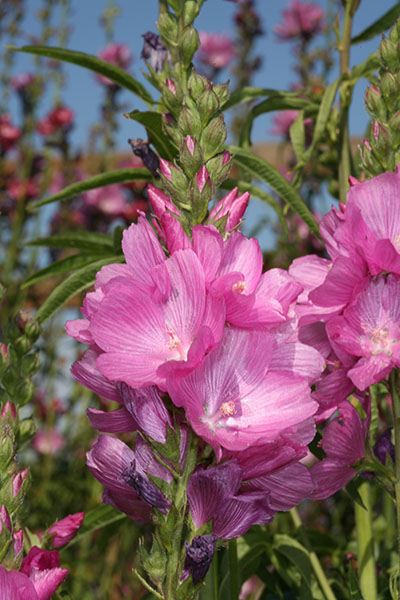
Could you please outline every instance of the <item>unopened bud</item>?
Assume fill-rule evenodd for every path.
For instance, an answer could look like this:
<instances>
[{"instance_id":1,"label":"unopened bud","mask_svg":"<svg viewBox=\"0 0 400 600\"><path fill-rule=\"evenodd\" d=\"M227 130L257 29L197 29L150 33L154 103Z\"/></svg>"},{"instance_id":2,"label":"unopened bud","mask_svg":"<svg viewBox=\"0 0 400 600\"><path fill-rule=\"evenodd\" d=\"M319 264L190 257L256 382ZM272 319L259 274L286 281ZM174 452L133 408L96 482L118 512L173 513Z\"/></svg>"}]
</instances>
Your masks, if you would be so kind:
<instances>
[{"instance_id":1,"label":"unopened bud","mask_svg":"<svg viewBox=\"0 0 400 600\"><path fill-rule=\"evenodd\" d=\"M393 74L389 72L385 72L381 77L380 82L380 88L386 104L391 112L392 112L399 108L399 102L400 86Z\"/></svg>"},{"instance_id":2,"label":"unopened bud","mask_svg":"<svg viewBox=\"0 0 400 600\"><path fill-rule=\"evenodd\" d=\"M20 529L13 533L14 543L14 555L17 559L22 552L23 548L23 531L24 530Z\"/></svg>"},{"instance_id":3,"label":"unopened bud","mask_svg":"<svg viewBox=\"0 0 400 600\"><path fill-rule=\"evenodd\" d=\"M54 535L52 542L52 546L55 548L63 546L73 539L77 533L83 522L85 514L84 512L80 512L68 516L55 523L48 531L48 535Z\"/></svg>"},{"instance_id":4,"label":"unopened bud","mask_svg":"<svg viewBox=\"0 0 400 600\"><path fill-rule=\"evenodd\" d=\"M15 498L21 494L24 490L24 485L27 480L28 472L28 470L29 469L25 468L20 471L13 477L12 484L12 494L14 498Z\"/></svg>"},{"instance_id":5,"label":"unopened bud","mask_svg":"<svg viewBox=\"0 0 400 600\"><path fill-rule=\"evenodd\" d=\"M221 153L207 161L207 168L209 172L212 182L215 187L219 187L224 180L228 177L231 167L231 158L229 152L225 151Z\"/></svg>"},{"instance_id":6,"label":"unopened bud","mask_svg":"<svg viewBox=\"0 0 400 600\"><path fill-rule=\"evenodd\" d=\"M0 415L2 420L16 421L17 417L17 411L15 406L13 402L7 401L4 405L1 411Z\"/></svg>"},{"instance_id":7,"label":"unopened bud","mask_svg":"<svg viewBox=\"0 0 400 600\"><path fill-rule=\"evenodd\" d=\"M197 179L197 183L200 194L202 192L207 182L210 178L207 168L204 165L198 172L196 177Z\"/></svg>"},{"instance_id":8,"label":"unopened bud","mask_svg":"<svg viewBox=\"0 0 400 600\"><path fill-rule=\"evenodd\" d=\"M391 118L389 121L388 125L392 136L393 142L395 147L398 147L400 144L400 111L397 111Z\"/></svg>"},{"instance_id":9,"label":"unopened bud","mask_svg":"<svg viewBox=\"0 0 400 600\"><path fill-rule=\"evenodd\" d=\"M196 109L191 109L186 106L184 106L179 116L178 121L178 126L183 135L191 135L195 137L195 138L199 138L201 133L202 127L200 116Z\"/></svg>"},{"instance_id":10,"label":"unopened bud","mask_svg":"<svg viewBox=\"0 0 400 600\"><path fill-rule=\"evenodd\" d=\"M200 45L200 41L199 36L196 30L191 26L184 30L180 40L181 56L181 60L183 64L186 69L190 65L193 57Z\"/></svg>"},{"instance_id":11,"label":"unopened bud","mask_svg":"<svg viewBox=\"0 0 400 600\"><path fill-rule=\"evenodd\" d=\"M31 399L33 395L35 387L33 382L27 378L21 381L18 385L16 389L16 399L18 406L23 406L28 403Z\"/></svg>"},{"instance_id":12,"label":"unopened bud","mask_svg":"<svg viewBox=\"0 0 400 600\"><path fill-rule=\"evenodd\" d=\"M29 339L24 335L18 338L14 343L14 347L19 357L21 357L30 351L32 345Z\"/></svg>"},{"instance_id":13,"label":"unopened bud","mask_svg":"<svg viewBox=\"0 0 400 600\"><path fill-rule=\"evenodd\" d=\"M364 98L365 102L366 108L369 114L373 119L378 118L383 121L386 117L387 111L385 103L383 99L379 90L374 86L369 86L366 90Z\"/></svg>"},{"instance_id":14,"label":"unopened bud","mask_svg":"<svg viewBox=\"0 0 400 600\"><path fill-rule=\"evenodd\" d=\"M250 194L247 192L238 196L238 188L236 187L227 194L214 208L210 213L208 222L215 224L217 227L217 222L222 218L226 216L224 231L230 231L239 226L242 218L248 205Z\"/></svg>"},{"instance_id":15,"label":"unopened bud","mask_svg":"<svg viewBox=\"0 0 400 600\"><path fill-rule=\"evenodd\" d=\"M188 88L192 98L197 101L200 96L209 84L208 80L204 77L200 75L193 69L193 70L188 80Z\"/></svg>"},{"instance_id":16,"label":"unopened bud","mask_svg":"<svg viewBox=\"0 0 400 600\"><path fill-rule=\"evenodd\" d=\"M33 375L37 372L40 366L40 360L38 352L34 352L23 357L21 366L22 374L25 376Z\"/></svg>"},{"instance_id":17,"label":"unopened bud","mask_svg":"<svg viewBox=\"0 0 400 600\"><path fill-rule=\"evenodd\" d=\"M200 11L197 1L193 0L186 0L184 4L183 13L183 21L185 26L191 26L194 21L197 17Z\"/></svg>"},{"instance_id":18,"label":"unopened bud","mask_svg":"<svg viewBox=\"0 0 400 600\"><path fill-rule=\"evenodd\" d=\"M163 102L167 109L169 111L175 116L179 115L182 106L183 100L183 92L180 86L171 79L169 77L166 81L162 91L162 96Z\"/></svg>"},{"instance_id":19,"label":"unopened bud","mask_svg":"<svg viewBox=\"0 0 400 600\"><path fill-rule=\"evenodd\" d=\"M210 178L206 176L205 170L203 167L191 183L189 190L193 215L193 224L199 224L203 222L207 214L209 203L212 197L212 187Z\"/></svg>"},{"instance_id":20,"label":"unopened bud","mask_svg":"<svg viewBox=\"0 0 400 600\"><path fill-rule=\"evenodd\" d=\"M13 431L10 425L7 421L3 421L0 426L0 471L3 472L5 471L12 460L15 453L15 436Z\"/></svg>"},{"instance_id":21,"label":"unopened bud","mask_svg":"<svg viewBox=\"0 0 400 600\"><path fill-rule=\"evenodd\" d=\"M18 433L18 446L21 447L30 442L33 438L36 432L36 427L34 421L31 419L25 419L20 421Z\"/></svg>"},{"instance_id":22,"label":"unopened bud","mask_svg":"<svg viewBox=\"0 0 400 600\"><path fill-rule=\"evenodd\" d=\"M36 320L32 320L26 324L24 332L25 334L29 339L32 343L36 341L40 335L41 333L41 327L38 321Z\"/></svg>"},{"instance_id":23,"label":"unopened bud","mask_svg":"<svg viewBox=\"0 0 400 600\"><path fill-rule=\"evenodd\" d=\"M175 120L168 114L162 114L162 129L164 133L172 142L177 148L180 148L183 141L183 136L177 127Z\"/></svg>"},{"instance_id":24,"label":"unopened bud","mask_svg":"<svg viewBox=\"0 0 400 600\"><path fill-rule=\"evenodd\" d=\"M208 88L203 92L198 100L197 106L203 126L209 123L212 117L216 114L219 109L219 101L216 95L212 89Z\"/></svg>"},{"instance_id":25,"label":"unopened bud","mask_svg":"<svg viewBox=\"0 0 400 600\"><path fill-rule=\"evenodd\" d=\"M388 39L383 35L383 37L379 47L379 54L381 59L384 64L390 71L395 72L398 70L399 57L397 44Z\"/></svg>"},{"instance_id":26,"label":"unopened bud","mask_svg":"<svg viewBox=\"0 0 400 600\"><path fill-rule=\"evenodd\" d=\"M186 137L182 146L180 152L179 160L182 165L185 172L189 178L193 177L201 167L203 165L204 161L202 150L199 143L191 136L186 136Z\"/></svg>"},{"instance_id":27,"label":"unopened bud","mask_svg":"<svg viewBox=\"0 0 400 600\"><path fill-rule=\"evenodd\" d=\"M178 22L176 17L172 13L166 12L162 12L159 16L159 18L157 26L163 40L165 40L168 45L175 45L178 35Z\"/></svg>"},{"instance_id":28,"label":"unopened bud","mask_svg":"<svg viewBox=\"0 0 400 600\"><path fill-rule=\"evenodd\" d=\"M0 533L4 525L11 533L11 531L12 527L10 517L7 509L5 505L3 503L0 508Z\"/></svg>"},{"instance_id":29,"label":"unopened bud","mask_svg":"<svg viewBox=\"0 0 400 600\"><path fill-rule=\"evenodd\" d=\"M224 104L228 101L230 96L229 87L229 82L228 82L224 84L220 84L213 86L213 90L217 97L219 101L220 107L222 108Z\"/></svg>"},{"instance_id":30,"label":"unopened bud","mask_svg":"<svg viewBox=\"0 0 400 600\"><path fill-rule=\"evenodd\" d=\"M206 161L213 157L218 153L222 151L227 133L223 116L221 115L212 120L203 131L200 140L204 153L204 157Z\"/></svg>"}]
</instances>

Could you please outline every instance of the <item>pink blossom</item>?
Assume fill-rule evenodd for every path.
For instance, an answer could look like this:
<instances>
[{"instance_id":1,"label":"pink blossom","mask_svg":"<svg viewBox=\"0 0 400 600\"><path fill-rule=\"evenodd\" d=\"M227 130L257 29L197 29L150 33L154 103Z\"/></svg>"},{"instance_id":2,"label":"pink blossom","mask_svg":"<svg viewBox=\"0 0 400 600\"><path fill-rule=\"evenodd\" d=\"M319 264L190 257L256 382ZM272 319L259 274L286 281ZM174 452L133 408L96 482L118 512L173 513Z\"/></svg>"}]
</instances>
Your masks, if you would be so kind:
<instances>
[{"instance_id":1,"label":"pink blossom","mask_svg":"<svg viewBox=\"0 0 400 600\"><path fill-rule=\"evenodd\" d=\"M235 50L233 42L228 35L218 33L216 34L202 31L199 32L200 42L200 47L198 51L197 58L204 64L218 70L226 67L231 62L235 55Z\"/></svg>"},{"instance_id":2,"label":"pink blossom","mask_svg":"<svg viewBox=\"0 0 400 600\"><path fill-rule=\"evenodd\" d=\"M299 110L286 110L277 113L274 115L273 120L274 126L270 129L270 133L275 135L279 135L288 139L291 126L299 115ZM312 118L308 118L304 119L304 124L307 140L311 137L313 122Z\"/></svg>"},{"instance_id":3,"label":"pink blossom","mask_svg":"<svg viewBox=\"0 0 400 600\"><path fill-rule=\"evenodd\" d=\"M61 449L65 444L65 440L61 434L53 427L45 429L39 429L36 434L32 441L32 447L38 452L45 455L49 455L54 453Z\"/></svg>"},{"instance_id":4,"label":"pink blossom","mask_svg":"<svg viewBox=\"0 0 400 600\"><path fill-rule=\"evenodd\" d=\"M48 534L52 535L53 533L52 544L53 548L57 548L66 544L74 538L77 532L82 525L85 514L84 512L80 512L68 516L58 521L48 530Z\"/></svg>"},{"instance_id":5,"label":"pink blossom","mask_svg":"<svg viewBox=\"0 0 400 600\"><path fill-rule=\"evenodd\" d=\"M213 223L226 216L227 216L225 231L230 231L239 226L242 218L247 208L250 196L248 192L238 195L238 188L235 188L219 201L219 202L211 211L209 215L208 222Z\"/></svg>"},{"instance_id":6,"label":"pink blossom","mask_svg":"<svg viewBox=\"0 0 400 600\"><path fill-rule=\"evenodd\" d=\"M21 135L21 130L18 128L12 125L10 116L7 114L2 114L0 117L0 149L5 152L11 149L16 143L19 139Z\"/></svg>"},{"instance_id":7,"label":"pink blossom","mask_svg":"<svg viewBox=\"0 0 400 600\"><path fill-rule=\"evenodd\" d=\"M129 48L126 44L111 43L98 53L99 58L113 65L122 69L127 70L133 59L132 55ZM102 75L96 73L95 78L104 85L109 86L116 85L110 79Z\"/></svg>"},{"instance_id":8,"label":"pink blossom","mask_svg":"<svg viewBox=\"0 0 400 600\"><path fill-rule=\"evenodd\" d=\"M36 77L31 73L22 73L11 78L11 86L16 92L20 92L26 88L32 85Z\"/></svg>"},{"instance_id":9,"label":"pink blossom","mask_svg":"<svg viewBox=\"0 0 400 600\"><path fill-rule=\"evenodd\" d=\"M302 2L295 0L292 1L288 8L283 10L283 18L282 22L274 27L274 30L280 40L288 40L297 38L301 38L307 40L323 30L324 24L324 12L319 5L309 2Z\"/></svg>"},{"instance_id":10,"label":"pink blossom","mask_svg":"<svg viewBox=\"0 0 400 600\"><path fill-rule=\"evenodd\" d=\"M74 118L74 114L72 110L67 107L60 106L54 109L38 123L37 128L39 133L44 136L52 135L61 129L65 133L71 129Z\"/></svg>"},{"instance_id":11,"label":"pink blossom","mask_svg":"<svg viewBox=\"0 0 400 600\"><path fill-rule=\"evenodd\" d=\"M20 569L20 575L24 574L27 580L33 584L36 595L28 596L15 596L16 599L22 598L28 600L49 600L67 576L68 570L60 568L59 552L55 551L48 551L41 549L36 546L33 546L26 557L22 561Z\"/></svg>"}]
</instances>

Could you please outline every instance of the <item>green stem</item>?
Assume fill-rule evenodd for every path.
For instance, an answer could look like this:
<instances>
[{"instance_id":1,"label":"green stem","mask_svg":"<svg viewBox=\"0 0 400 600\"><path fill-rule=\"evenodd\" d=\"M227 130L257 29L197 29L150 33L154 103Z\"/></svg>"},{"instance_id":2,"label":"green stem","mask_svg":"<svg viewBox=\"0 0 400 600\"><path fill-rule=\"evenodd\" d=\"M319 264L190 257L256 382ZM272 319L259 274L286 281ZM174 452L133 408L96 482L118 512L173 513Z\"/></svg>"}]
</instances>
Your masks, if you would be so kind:
<instances>
[{"instance_id":1,"label":"green stem","mask_svg":"<svg viewBox=\"0 0 400 600\"><path fill-rule=\"evenodd\" d=\"M390 376L390 383L393 413L394 434L395 448L395 476L396 480L394 485L395 491L396 506L397 526L397 546L400 562L400 400L398 384L398 370L393 369Z\"/></svg>"},{"instance_id":2,"label":"green stem","mask_svg":"<svg viewBox=\"0 0 400 600\"><path fill-rule=\"evenodd\" d=\"M296 508L294 508L289 511L296 529L300 534L304 545L308 551L310 560L314 573L326 600L336 600L336 597L328 581L316 554L312 549L310 542L302 524L300 516Z\"/></svg>"},{"instance_id":3,"label":"green stem","mask_svg":"<svg viewBox=\"0 0 400 600\"><path fill-rule=\"evenodd\" d=\"M359 487L358 491L365 508L355 502L355 519L357 536L358 556L358 569L361 592L365 600L377 600L377 594L376 569L373 548L372 516L371 493L370 486L368 481L363 481Z\"/></svg>"},{"instance_id":4,"label":"green stem","mask_svg":"<svg viewBox=\"0 0 400 600\"><path fill-rule=\"evenodd\" d=\"M345 204L348 187L348 178L350 174L350 165L351 161L348 122L348 114L352 92L352 86L348 83L350 52L352 23L354 14L359 4L359 0L346 0L341 43L339 48L340 56L340 74L343 79L340 88L340 110L339 133L339 189L340 201Z\"/></svg>"},{"instance_id":5,"label":"green stem","mask_svg":"<svg viewBox=\"0 0 400 600\"><path fill-rule=\"evenodd\" d=\"M232 539L229 543L229 564L230 582L231 600L238 600L239 592L239 575L238 571L237 548L237 543L236 539Z\"/></svg>"}]
</instances>

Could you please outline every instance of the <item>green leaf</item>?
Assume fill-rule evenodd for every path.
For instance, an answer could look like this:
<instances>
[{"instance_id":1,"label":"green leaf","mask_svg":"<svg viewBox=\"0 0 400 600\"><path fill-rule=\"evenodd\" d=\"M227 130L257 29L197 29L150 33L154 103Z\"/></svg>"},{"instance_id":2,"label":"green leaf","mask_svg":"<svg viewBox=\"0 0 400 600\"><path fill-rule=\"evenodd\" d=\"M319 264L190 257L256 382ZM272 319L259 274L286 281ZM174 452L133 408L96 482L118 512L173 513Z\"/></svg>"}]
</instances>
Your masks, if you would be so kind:
<instances>
[{"instance_id":1,"label":"green leaf","mask_svg":"<svg viewBox=\"0 0 400 600\"><path fill-rule=\"evenodd\" d=\"M162 118L161 114L150 111L143 111L135 110L127 114L130 118L140 123L145 127L149 141L153 144L161 157L172 161L175 157L177 153L177 149L171 143L168 138L164 133L162 129Z\"/></svg>"},{"instance_id":2,"label":"green leaf","mask_svg":"<svg viewBox=\"0 0 400 600\"><path fill-rule=\"evenodd\" d=\"M338 79L326 88L323 95L314 128L312 141L310 146L305 153L305 162L309 159L316 145L324 134L329 118L340 80Z\"/></svg>"},{"instance_id":3,"label":"green leaf","mask_svg":"<svg viewBox=\"0 0 400 600\"><path fill-rule=\"evenodd\" d=\"M36 314L40 323L44 322L66 303L72 297L94 284L95 280L96 274L102 267L108 264L124 262L124 256L115 256L100 260L83 267L71 275L56 287L45 301Z\"/></svg>"},{"instance_id":4,"label":"green leaf","mask_svg":"<svg viewBox=\"0 0 400 600\"><path fill-rule=\"evenodd\" d=\"M130 91L143 100L148 104L155 104L155 102L147 90L135 79L128 73L119 67L113 65L93 55L88 54L63 48L46 46L28 46L19 47L9 46L15 51L28 53L46 57L53 59L75 64L107 77L115 83Z\"/></svg>"},{"instance_id":5,"label":"green leaf","mask_svg":"<svg viewBox=\"0 0 400 600\"><path fill-rule=\"evenodd\" d=\"M318 224L310 211L301 198L298 193L276 168L271 165L264 160L245 149L234 146L228 146L227 148L232 155L235 162L240 166L248 170L251 174L267 183L304 221L315 235L320 238Z\"/></svg>"},{"instance_id":6,"label":"green leaf","mask_svg":"<svg viewBox=\"0 0 400 600\"><path fill-rule=\"evenodd\" d=\"M251 144L251 133L253 122L256 117L266 113L278 110L289 110L296 109L301 110L306 109L307 115L315 113L318 109L318 105L313 103L306 99L293 96L292 94L278 93L278 94L267 99L253 107L250 111L244 123L239 142L241 146L249 147Z\"/></svg>"},{"instance_id":7,"label":"green leaf","mask_svg":"<svg viewBox=\"0 0 400 600\"><path fill-rule=\"evenodd\" d=\"M80 541L84 536L112 523L126 518L125 514L118 511L112 507L104 504L97 507L87 512L82 525L77 535L64 547L60 550L62 551L70 547Z\"/></svg>"},{"instance_id":8,"label":"green leaf","mask_svg":"<svg viewBox=\"0 0 400 600\"><path fill-rule=\"evenodd\" d=\"M152 175L146 168L127 168L125 169L120 169L100 174L72 184L68 186L59 192L29 206L29 210L31 211L39 207L50 203L69 198L90 190L118 183L122 183L136 181L152 181Z\"/></svg>"},{"instance_id":9,"label":"green leaf","mask_svg":"<svg viewBox=\"0 0 400 600\"><path fill-rule=\"evenodd\" d=\"M351 44L357 44L362 42L367 41L380 34L384 32L395 23L395 22L400 15L400 3L396 2L394 6L372 24L359 34L351 39Z\"/></svg>"},{"instance_id":10,"label":"green leaf","mask_svg":"<svg viewBox=\"0 0 400 600\"><path fill-rule=\"evenodd\" d=\"M358 490L359 485L364 481L360 479L356 480L354 478L345 486L344 490L345 492L353 501L364 509L367 510L367 509L363 502Z\"/></svg>"},{"instance_id":11,"label":"green leaf","mask_svg":"<svg viewBox=\"0 0 400 600\"><path fill-rule=\"evenodd\" d=\"M85 265L98 260L100 255L96 254L75 254L77 255L70 256L53 263L30 276L25 281L21 286L22 290L44 279L52 276L71 272Z\"/></svg>"},{"instance_id":12,"label":"green leaf","mask_svg":"<svg viewBox=\"0 0 400 600\"><path fill-rule=\"evenodd\" d=\"M305 148L305 137L304 116L304 112L301 110L296 118L290 127L290 137L294 152L298 163L303 164Z\"/></svg>"},{"instance_id":13,"label":"green leaf","mask_svg":"<svg viewBox=\"0 0 400 600\"><path fill-rule=\"evenodd\" d=\"M52 236L39 238L26 242L26 245L66 248L71 248L100 253L109 253L113 251L113 238L110 236L105 234L93 232L80 231L77 231L66 234L59 234Z\"/></svg>"},{"instance_id":14,"label":"green leaf","mask_svg":"<svg viewBox=\"0 0 400 600\"><path fill-rule=\"evenodd\" d=\"M368 76L379 68L381 63L377 52L373 52L363 63L357 65L353 68L350 74L350 82L355 83L360 79Z\"/></svg>"},{"instance_id":15,"label":"green leaf","mask_svg":"<svg viewBox=\"0 0 400 600\"><path fill-rule=\"evenodd\" d=\"M279 95L292 96L297 96L297 92L286 92L268 88L261 88L246 86L241 89L236 91L232 93L229 99L221 108L222 111L225 111L232 107L245 102L258 98L265 96L275 96Z\"/></svg>"},{"instance_id":16,"label":"green leaf","mask_svg":"<svg viewBox=\"0 0 400 600\"><path fill-rule=\"evenodd\" d=\"M311 592L312 576L313 571L308 552L298 541L285 534L278 534L274 536L274 549L285 556L290 562L294 564L296 568L300 573L309 591ZM314 597L311 594L310 597Z\"/></svg>"},{"instance_id":17,"label":"green leaf","mask_svg":"<svg viewBox=\"0 0 400 600\"><path fill-rule=\"evenodd\" d=\"M254 185L240 180L227 179L219 186L224 189L231 190L235 187L238 187L240 193L249 192L253 196L263 201L274 209L286 234L288 234L287 225L282 209L278 201L271 195L265 191Z\"/></svg>"}]
</instances>

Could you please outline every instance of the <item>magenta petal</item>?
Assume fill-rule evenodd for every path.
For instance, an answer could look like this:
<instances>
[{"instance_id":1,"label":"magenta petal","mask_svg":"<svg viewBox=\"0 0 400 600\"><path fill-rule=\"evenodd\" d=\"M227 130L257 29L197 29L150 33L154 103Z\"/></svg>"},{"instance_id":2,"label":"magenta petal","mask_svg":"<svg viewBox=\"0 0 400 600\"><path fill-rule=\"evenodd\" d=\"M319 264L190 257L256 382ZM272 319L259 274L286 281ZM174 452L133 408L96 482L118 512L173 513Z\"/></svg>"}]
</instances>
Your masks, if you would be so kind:
<instances>
[{"instance_id":1,"label":"magenta petal","mask_svg":"<svg viewBox=\"0 0 400 600\"><path fill-rule=\"evenodd\" d=\"M8 571L0 564L0 600L39 600L32 581L26 575L16 571Z\"/></svg>"},{"instance_id":2,"label":"magenta petal","mask_svg":"<svg viewBox=\"0 0 400 600\"><path fill-rule=\"evenodd\" d=\"M172 422L168 411L156 387L149 387L138 389L131 388L125 384L120 384L119 388L123 399L126 410L132 415L133 421L137 422L140 429L147 435L154 440L162 443L166 442L167 424L172 428Z\"/></svg>"},{"instance_id":3,"label":"magenta petal","mask_svg":"<svg viewBox=\"0 0 400 600\"><path fill-rule=\"evenodd\" d=\"M151 268L165 261L165 255L161 246L151 226L145 217L140 216L137 224L132 224L128 229L124 231L123 237L122 246L126 261L134 279L150 286L153 284L149 275Z\"/></svg>"},{"instance_id":4,"label":"magenta petal","mask_svg":"<svg viewBox=\"0 0 400 600\"><path fill-rule=\"evenodd\" d=\"M138 430L138 424L125 407L119 409L107 412L96 409L90 408L87 409L87 415L92 427L102 432L111 433L117 433L132 432Z\"/></svg>"},{"instance_id":5,"label":"magenta petal","mask_svg":"<svg viewBox=\"0 0 400 600\"><path fill-rule=\"evenodd\" d=\"M89 330L90 324L88 320L84 319L74 319L66 322L65 329L68 335L73 338L82 343L92 343L92 336Z\"/></svg>"},{"instance_id":6,"label":"magenta petal","mask_svg":"<svg viewBox=\"0 0 400 600\"><path fill-rule=\"evenodd\" d=\"M243 493L233 498L224 505L220 505L220 509L215 516L213 522L213 533L222 539L230 539L244 535L253 524L266 524L273 520L275 512L271 508L269 504L269 497L264 490L263 492L253 492Z\"/></svg>"},{"instance_id":7,"label":"magenta petal","mask_svg":"<svg viewBox=\"0 0 400 600\"><path fill-rule=\"evenodd\" d=\"M309 299L315 304L326 307L334 307L345 306L351 299L354 293L355 289L362 285L364 279L367 274L366 265L360 258L358 260L346 258L337 258L334 262L323 284L309 294Z\"/></svg>"},{"instance_id":8,"label":"magenta petal","mask_svg":"<svg viewBox=\"0 0 400 600\"><path fill-rule=\"evenodd\" d=\"M42 570L34 568L31 571L30 578L36 590L38 600L50 600L54 593L64 580L69 572L65 569L57 568Z\"/></svg>"},{"instance_id":9,"label":"magenta petal","mask_svg":"<svg viewBox=\"0 0 400 600\"><path fill-rule=\"evenodd\" d=\"M121 398L116 388L115 384L111 382L102 375L97 368L96 361L99 355L99 350L94 347L88 349L80 359L74 363L71 369L71 374L74 379L86 387L98 394L102 397L116 402L121 403Z\"/></svg>"},{"instance_id":10,"label":"magenta petal","mask_svg":"<svg viewBox=\"0 0 400 600\"><path fill-rule=\"evenodd\" d=\"M314 383L320 376L325 366L325 361L321 354L314 348L298 342L286 342L285 344L281 344L275 349L270 366L270 371L286 371L297 374L307 379L310 383Z\"/></svg>"},{"instance_id":11,"label":"magenta petal","mask_svg":"<svg viewBox=\"0 0 400 600\"><path fill-rule=\"evenodd\" d=\"M128 494L137 499L137 495L126 484L121 481L120 477L125 469L129 468L135 457L134 453L128 446L118 439L107 435L100 435L96 443L87 454L87 466L96 479L111 491L123 494Z\"/></svg>"},{"instance_id":12,"label":"magenta petal","mask_svg":"<svg viewBox=\"0 0 400 600\"><path fill-rule=\"evenodd\" d=\"M250 489L256 486L258 490L263 489L267 490L270 494L269 501L271 508L276 511L287 511L296 506L303 500L310 495L313 489L313 484L311 476L306 466L299 463L295 463L270 474L251 481Z\"/></svg>"},{"instance_id":13,"label":"magenta petal","mask_svg":"<svg viewBox=\"0 0 400 600\"><path fill-rule=\"evenodd\" d=\"M342 488L353 478L357 471L346 465L337 462L331 459L325 459L311 467L310 471L314 484L314 491L310 494L309 498L316 500L327 498Z\"/></svg>"},{"instance_id":14,"label":"magenta petal","mask_svg":"<svg viewBox=\"0 0 400 600\"><path fill-rule=\"evenodd\" d=\"M132 489L125 494L118 493L105 488L102 497L103 503L111 506L117 510L126 514L129 518L140 523L149 522L151 519L152 511L151 507L142 500L141 501Z\"/></svg>"},{"instance_id":15,"label":"magenta petal","mask_svg":"<svg viewBox=\"0 0 400 600\"><path fill-rule=\"evenodd\" d=\"M222 238L218 231L212 226L206 226L198 225L193 227L192 234L193 249L198 257L203 267L207 283L210 282L216 277L221 261L223 249L223 243Z\"/></svg>"}]
</instances>

